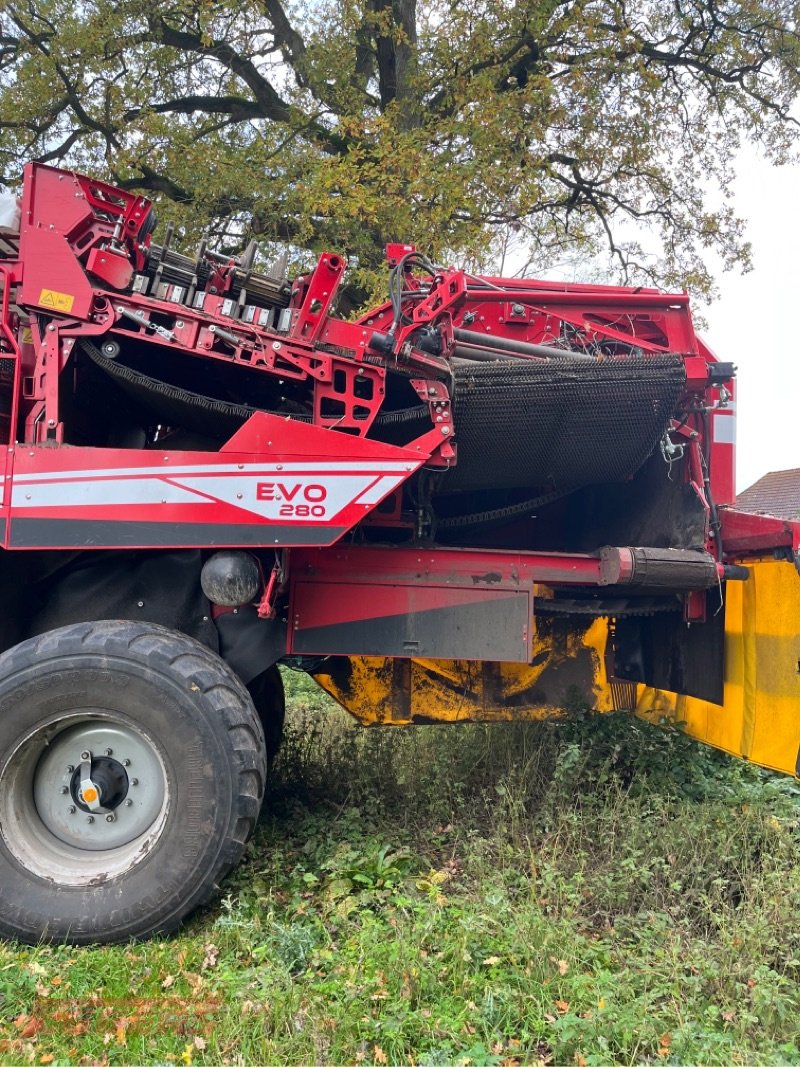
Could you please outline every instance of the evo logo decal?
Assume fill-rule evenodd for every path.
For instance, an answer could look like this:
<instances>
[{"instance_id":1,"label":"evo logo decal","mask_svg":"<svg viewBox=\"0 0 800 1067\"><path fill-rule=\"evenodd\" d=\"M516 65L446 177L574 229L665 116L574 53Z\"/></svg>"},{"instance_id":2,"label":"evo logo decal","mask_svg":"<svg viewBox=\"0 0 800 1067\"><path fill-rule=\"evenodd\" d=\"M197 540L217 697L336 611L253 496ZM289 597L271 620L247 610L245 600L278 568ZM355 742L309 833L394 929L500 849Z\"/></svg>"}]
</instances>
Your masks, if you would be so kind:
<instances>
[{"instance_id":1,"label":"evo logo decal","mask_svg":"<svg viewBox=\"0 0 800 1067\"><path fill-rule=\"evenodd\" d=\"M174 512L184 506L228 505L268 521L287 520L332 522L348 506L359 506L362 515L401 483L406 475L376 471L316 471L304 477L302 471L293 476L291 472L268 481L269 472L214 472L207 468L201 473L159 471L159 477L150 469L137 476L128 469L122 477L104 471L101 477L78 473L24 476L13 480L12 508L18 511L33 509L66 509L77 517L82 507L105 508L172 505L170 520L181 518Z\"/></svg>"}]
</instances>

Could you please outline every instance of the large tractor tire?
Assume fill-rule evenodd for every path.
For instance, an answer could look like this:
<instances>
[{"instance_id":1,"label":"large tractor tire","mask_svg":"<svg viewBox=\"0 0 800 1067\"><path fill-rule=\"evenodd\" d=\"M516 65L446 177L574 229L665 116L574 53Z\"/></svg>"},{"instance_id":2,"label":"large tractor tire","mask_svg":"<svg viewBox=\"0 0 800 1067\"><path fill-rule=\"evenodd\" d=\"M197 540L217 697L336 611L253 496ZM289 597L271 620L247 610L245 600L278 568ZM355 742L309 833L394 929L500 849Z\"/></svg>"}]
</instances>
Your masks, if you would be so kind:
<instances>
[{"instance_id":1,"label":"large tractor tire","mask_svg":"<svg viewBox=\"0 0 800 1067\"><path fill-rule=\"evenodd\" d=\"M50 940L77 944L118 942L173 931L190 912L211 899L223 878L239 860L259 814L266 779L266 753L262 727L246 688L219 656L187 636L154 624L113 621L69 625L23 642L0 656L0 936L31 942Z\"/></svg>"}]
</instances>

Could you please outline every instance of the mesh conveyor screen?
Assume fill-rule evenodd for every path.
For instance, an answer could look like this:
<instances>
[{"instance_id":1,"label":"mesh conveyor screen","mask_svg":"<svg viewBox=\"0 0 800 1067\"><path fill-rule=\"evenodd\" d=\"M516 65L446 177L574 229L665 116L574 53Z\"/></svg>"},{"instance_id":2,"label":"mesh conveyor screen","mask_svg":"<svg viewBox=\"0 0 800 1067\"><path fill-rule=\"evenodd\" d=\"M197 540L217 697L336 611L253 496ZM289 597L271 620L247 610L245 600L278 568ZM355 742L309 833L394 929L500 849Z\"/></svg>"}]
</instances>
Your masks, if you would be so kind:
<instances>
[{"instance_id":1,"label":"mesh conveyor screen","mask_svg":"<svg viewBox=\"0 0 800 1067\"><path fill-rule=\"evenodd\" d=\"M631 476L651 453L672 416L686 379L683 362L680 356L660 356L647 358L619 357L590 362L565 360L481 363L454 360L454 411L459 463L442 478L438 492L445 493L479 489L535 488L569 490L591 484L622 481Z\"/></svg>"}]
</instances>

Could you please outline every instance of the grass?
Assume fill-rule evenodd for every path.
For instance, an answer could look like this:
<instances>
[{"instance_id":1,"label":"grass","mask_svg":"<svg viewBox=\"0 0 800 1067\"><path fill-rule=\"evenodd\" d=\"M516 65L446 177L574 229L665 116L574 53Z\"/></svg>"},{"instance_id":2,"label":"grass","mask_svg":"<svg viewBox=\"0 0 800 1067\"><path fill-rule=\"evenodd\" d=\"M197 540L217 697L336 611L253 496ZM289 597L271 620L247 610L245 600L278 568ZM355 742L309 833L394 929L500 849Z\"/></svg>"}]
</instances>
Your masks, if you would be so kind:
<instances>
[{"instance_id":1,"label":"grass","mask_svg":"<svg viewBox=\"0 0 800 1067\"><path fill-rule=\"evenodd\" d=\"M114 948L0 946L0 1062L45 1064L485 1064L800 1063L800 804L797 785L622 716L554 724L360 731L304 676L289 675L291 706L286 744L276 765L263 823L219 904L196 917L174 939Z\"/></svg>"}]
</instances>

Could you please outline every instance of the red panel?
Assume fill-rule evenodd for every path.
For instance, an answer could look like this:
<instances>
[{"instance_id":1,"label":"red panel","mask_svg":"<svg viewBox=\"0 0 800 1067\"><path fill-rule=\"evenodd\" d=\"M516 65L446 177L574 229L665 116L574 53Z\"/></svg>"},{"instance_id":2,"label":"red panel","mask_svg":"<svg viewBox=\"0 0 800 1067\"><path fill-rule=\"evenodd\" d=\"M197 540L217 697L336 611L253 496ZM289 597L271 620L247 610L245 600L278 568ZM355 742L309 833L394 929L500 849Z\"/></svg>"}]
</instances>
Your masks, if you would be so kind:
<instances>
[{"instance_id":1,"label":"red panel","mask_svg":"<svg viewBox=\"0 0 800 1067\"><path fill-rule=\"evenodd\" d=\"M223 452L219 453L22 447L15 450L11 494L11 542L16 547L25 547L13 533L16 520L58 522L152 523L175 524L174 545L196 544L197 532L182 535L180 527L264 524L264 545L308 543L314 545L329 545L364 517L415 470L426 457L409 458L403 450L317 429L314 434L325 436L325 445L341 445L342 451L321 456L312 444L293 453L289 442L270 453ZM294 532L284 541L286 527ZM366 456L357 455L364 444ZM57 537L51 547L60 546Z\"/></svg>"},{"instance_id":2,"label":"red panel","mask_svg":"<svg viewBox=\"0 0 800 1067\"><path fill-rule=\"evenodd\" d=\"M731 554L768 552L775 548L790 548L796 552L800 546L800 521L785 520L768 516L755 515L723 507L720 512L723 546L726 553Z\"/></svg>"},{"instance_id":3,"label":"red panel","mask_svg":"<svg viewBox=\"0 0 800 1067\"><path fill-rule=\"evenodd\" d=\"M337 582L353 587L362 584L424 584L460 586L495 590L529 588L536 582L572 585L591 585L604 583L605 568L600 558L583 554L525 553L449 548L417 549L400 546L385 548L354 546L318 552L301 550L291 556L293 573L301 580L303 575L313 575L316 582Z\"/></svg>"},{"instance_id":4,"label":"red panel","mask_svg":"<svg viewBox=\"0 0 800 1067\"><path fill-rule=\"evenodd\" d=\"M343 596L342 584L315 580L295 583L291 614L295 628L311 628L328 626L368 619L377 619L443 608L453 608L491 600L509 600L517 595L517 590L508 589L490 590L473 587L460 587L411 583L405 585L352 583L347 586L347 595Z\"/></svg>"}]
</instances>

